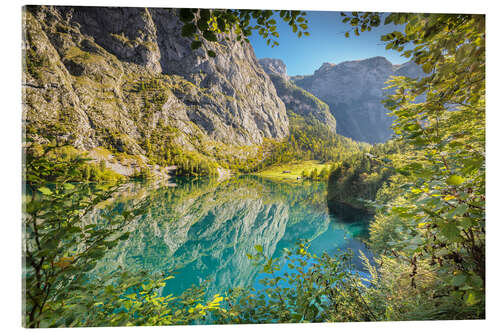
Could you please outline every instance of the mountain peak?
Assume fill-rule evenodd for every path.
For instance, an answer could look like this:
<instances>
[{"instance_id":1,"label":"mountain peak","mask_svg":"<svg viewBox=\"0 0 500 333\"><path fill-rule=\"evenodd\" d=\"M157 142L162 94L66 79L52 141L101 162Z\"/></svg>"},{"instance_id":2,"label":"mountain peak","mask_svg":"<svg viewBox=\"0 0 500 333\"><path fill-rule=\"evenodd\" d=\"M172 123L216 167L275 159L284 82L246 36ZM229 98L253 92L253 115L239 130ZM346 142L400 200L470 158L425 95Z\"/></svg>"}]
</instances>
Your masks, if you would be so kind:
<instances>
[{"instance_id":1,"label":"mountain peak","mask_svg":"<svg viewBox=\"0 0 500 333\"><path fill-rule=\"evenodd\" d=\"M345 66L354 65L363 65L371 67L391 67L392 69L393 64L383 56L377 56L373 57L359 60L350 61L346 61L339 64L339 66L341 65Z\"/></svg>"},{"instance_id":2,"label":"mountain peak","mask_svg":"<svg viewBox=\"0 0 500 333\"><path fill-rule=\"evenodd\" d=\"M393 68L394 71L396 76L404 76L412 78L420 78L424 76L425 76L425 74L419 65L418 65L412 61L409 61L399 65L394 65Z\"/></svg>"},{"instance_id":3,"label":"mountain peak","mask_svg":"<svg viewBox=\"0 0 500 333\"><path fill-rule=\"evenodd\" d=\"M342 62L337 65L325 63L310 76L295 77L293 81L297 85L327 103L337 122L337 133L361 141L372 143L384 142L391 137L392 132L391 128L392 120L387 114L387 110L381 102L384 98L386 82L392 75L405 76L414 78L423 76L419 66L411 62L398 65L393 65L387 58L380 56L365 59Z\"/></svg>"},{"instance_id":4,"label":"mountain peak","mask_svg":"<svg viewBox=\"0 0 500 333\"><path fill-rule=\"evenodd\" d=\"M261 66L267 74L272 74L280 76L284 78L284 79L288 79L288 77L285 63L280 59L268 58L262 58L258 60L258 61Z\"/></svg>"},{"instance_id":5,"label":"mountain peak","mask_svg":"<svg viewBox=\"0 0 500 333\"><path fill-rule=\"evenodd\" d=\"M324 62L319 69L314 72L314 76L315 75L328 72L329 70L335 66L336 66L336 64L327 62Z\"/></svg>"}]
</instances>

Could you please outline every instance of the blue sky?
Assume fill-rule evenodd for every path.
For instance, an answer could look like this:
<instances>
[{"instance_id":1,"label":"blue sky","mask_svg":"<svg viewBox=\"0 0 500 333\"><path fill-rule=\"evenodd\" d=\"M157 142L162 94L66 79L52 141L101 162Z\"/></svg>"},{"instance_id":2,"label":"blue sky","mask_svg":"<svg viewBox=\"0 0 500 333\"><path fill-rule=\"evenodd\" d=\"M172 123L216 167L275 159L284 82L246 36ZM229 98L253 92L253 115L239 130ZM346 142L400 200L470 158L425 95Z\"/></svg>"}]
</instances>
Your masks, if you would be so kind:
<instances>
[{"instance_id":1,"label":"blue sky","mask_svg":"<svg viewBox=\"0 0 500 333\"><path fill-rule=\"evenodd\" d=\"M351 26L342 22L342 17L339 12L327 11L308 11L306 17L308 21L310 36L297 37L292 31L288 24L279 19L279 15L277 15L279 37L278 41L280 45L273 48L267 46L265 42L255 30L250 40L258 58L278 58L284 60L289 75L298 75L311 74L325 62L337 64L344 61L365 59L376 56L384 56L394 64L400 64L409 60L395 51L387 51L380 40L380 35L397 30L401 30L402 26L389 25L385 26L383 24L369 32L365 31L358 36L351 33L349 39L344 36L345 31L350 30Z\"/></svg>"}]
</instances>

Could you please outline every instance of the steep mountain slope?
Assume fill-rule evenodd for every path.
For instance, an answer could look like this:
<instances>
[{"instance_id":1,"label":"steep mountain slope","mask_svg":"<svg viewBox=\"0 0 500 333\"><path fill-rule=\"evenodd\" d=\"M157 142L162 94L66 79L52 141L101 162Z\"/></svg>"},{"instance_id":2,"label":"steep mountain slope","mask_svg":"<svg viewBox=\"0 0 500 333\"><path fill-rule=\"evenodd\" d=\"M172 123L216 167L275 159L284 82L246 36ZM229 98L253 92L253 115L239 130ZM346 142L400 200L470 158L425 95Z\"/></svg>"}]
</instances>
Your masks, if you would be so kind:
<instances>
[{"instance_id":1,"label":"steep mountain slope","mask_svg":"<svg viewBox=\"0 0 500 333\"><path fill-rule=\"evenodd\" d=\"M262 58L258 60L258 61L261 66L267 74L273 74L281 77L285 80L288 80L289 78L287 74L287 70L286 65L281 59L267 58Z\"/></svg>"},{"instance_id":2,"label":"steep mountain slope","mask_svg":"<svg viewBox=\"0 0 500 333\"><path fill-rule=\"evenodd\" d=\"M271 79L276 89L278 95L284 102L288 112L292 112L301 116L307 119L316 119L321 123L326 125L332 132L336 132L336 121L331 113L327 104L303 89L294 84L289 78L286 71L286 66L283 61L279 59L264 58L259 60L259 63Z\"/></svg>"},{"instance_id":3,"label":"steep mountain slope","mask_svg":"<svg viewBox=\"0 0 500 333\"><path fill-rule=\"evenodd\" d=\"M177 147L180 151L197 150L206 155L214 155L221 145L245 146L259 144L266 138L280 139L288 135L288 119L283 102L278 97L271 81L259 65L250 45L239 43L232 39L216 43L203 40L203 48L193 51L190 47L190 40L181 36L181 24L174 9L27 6L23 13L23 49L25 53L23 74L24 116L27 139L43 144L52 140L71 144L79 149L88 150L100 146L135 155L157 155L165 151L162 146ZM206 55L206 49L212 49L218 54L214 59Z\"/></svg>"},{"instance_id":4,"label":"steep mountain slope","mask_svg":"<svg viewBox=\"0 0 500 333\"><path fill-rule=\"evenodd\" d=\"M416 77L424 75L416 64L409 62L399 65L392 65L385 57L375 57L359 61L349 61L338 64L325 63L310 76L298 76L291 78L294 83L327 103L337 122L337 132L354 139L371 143L383 142L390 138L392 132L391 128L392 118L387 116L388 110L384 108L381 102L384 98L386 82L390 76L397 75Z\"/></svg>"}]
</instances>

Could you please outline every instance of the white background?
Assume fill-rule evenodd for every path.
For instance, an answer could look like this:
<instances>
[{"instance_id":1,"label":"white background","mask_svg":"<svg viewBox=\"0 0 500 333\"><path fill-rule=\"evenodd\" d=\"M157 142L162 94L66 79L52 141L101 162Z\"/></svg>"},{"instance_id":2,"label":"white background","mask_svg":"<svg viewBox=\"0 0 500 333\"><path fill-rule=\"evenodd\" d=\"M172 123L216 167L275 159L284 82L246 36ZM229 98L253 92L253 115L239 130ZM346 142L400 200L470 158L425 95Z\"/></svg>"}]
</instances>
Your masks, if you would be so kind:
<instances>
[{"instance_id":1,"label":"white background","mask_svg":"<svg viewBox=\"0 0 500 333\"><path fill-rule=\"evenodd\" d=\"M0 234L1 253L0 278L0 330L6 332L21 331L21 143L21 6L27 4L106 6L235 8L363 11L458 13L485 13L487 25L487 296L487 321L447 321L372 323L298 324L258 325L192 326L133 328L100 328L91 330L101 332L158 332L166 330L177 332L231 332L235 330L244 332L265 331L304 331L377 332L432 332L436 331L471 332L481 332L498 331L500 322L499 281L499 208L499 163L500 127L498 106L500 92L498 74L500 56L499 52L500 18L498 7L493 0L420 0L416 1L388 0L321 1L317 0L298 1L294 0L256 0L250 1L230 0L170 0L114 1L106 0L25 2L16 0L2 3L0 10L0 49L1 65L0 144L0 191L1 195ZM57 332L65 332L70 329L58 329Z\"/></svg>"}]
</instances>

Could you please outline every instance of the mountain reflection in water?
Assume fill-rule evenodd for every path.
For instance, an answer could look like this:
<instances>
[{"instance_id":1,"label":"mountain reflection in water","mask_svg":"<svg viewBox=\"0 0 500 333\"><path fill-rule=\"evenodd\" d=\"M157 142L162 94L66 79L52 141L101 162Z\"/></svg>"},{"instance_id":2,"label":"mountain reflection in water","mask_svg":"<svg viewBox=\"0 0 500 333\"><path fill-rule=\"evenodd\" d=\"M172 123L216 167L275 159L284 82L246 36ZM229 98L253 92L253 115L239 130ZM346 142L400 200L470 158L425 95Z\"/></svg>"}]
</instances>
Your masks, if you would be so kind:
<instances>
[{"instance_id":1,"label":"mountain reflection in water","mask_svg":"<svg viewBox=\"0 0 500 333\"><path fill-rule=\"evenodd\" d=\"M175 279L169 280L162 293L178 295L188 288L208 279L208 296L215 294L237 286L248 287L254 285L261 268L253 265L247 254L255 252L255 245L261 245L266 256L279 257L285 248L293 248L298 240L310 240L310 252L320 254L325 251L333 256L339 250L351 249L356 253L360 250L368 252L361 240L367 235L367 220L344 223L329 214L326 203L326 187L324 183L315 182L285 183L252 176L243 176L219 182L213 179L178 182L177 186L154 186L138 183L131 183L110 202L119 210L134 202L147 199L150 204L147 213L138 217L127 227L131 234L128 240L123 241L106 254L93 271L96 275L116 270L120 266L132 271L146 270L152 272L174 273ZM100 216L96 213L89 217L94 222L99 222ZM353 261L357 269L363 269L358 258Z\"/></svg>"}]
</instances>

